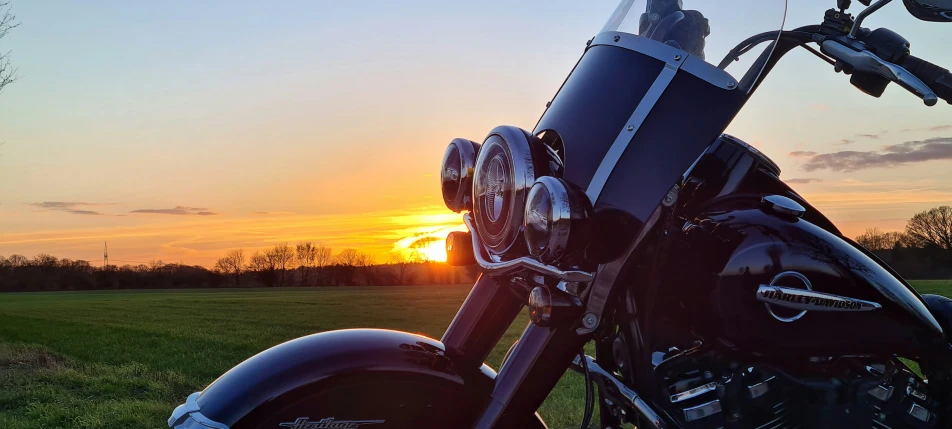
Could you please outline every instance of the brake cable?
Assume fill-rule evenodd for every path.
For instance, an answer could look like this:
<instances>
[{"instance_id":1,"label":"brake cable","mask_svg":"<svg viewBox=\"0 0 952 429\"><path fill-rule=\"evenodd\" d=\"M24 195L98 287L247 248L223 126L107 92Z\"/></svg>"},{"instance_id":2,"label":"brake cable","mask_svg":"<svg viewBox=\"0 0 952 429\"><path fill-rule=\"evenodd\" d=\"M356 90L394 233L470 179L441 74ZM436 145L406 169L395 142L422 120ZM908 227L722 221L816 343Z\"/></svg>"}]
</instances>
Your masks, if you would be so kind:
<instances>
[{"instance_id":1,"label":"brake cable","mask_svg":"<svg viewBox=\"0 0 952 429\"><path fill-rule=\"evenodd\" d=\"M772 31L758 34L750 37L739 44L727 54L717 67L721 69L725 69L732 62L758 45L765 42L781 39L793 41L799 45L825 61L830 62L828 58L805 44L813 41L814 33L819 30L819 26L814 25L801 27L790 31Z\"/></svg>"},{"instance_id":2,"label":"brake cable","mask_svg":"<svg viewBox=\"0 0 952 429\"><path fill-rule=\"evenodd\" d=\"M584 345L580 352L581 363L584 374L586 390L586 394L585 409L581 425L581 429L589 429L589 426L593 413L594 404L592 382L586 355L585 356Z\"/></svg>"}]
</instances>

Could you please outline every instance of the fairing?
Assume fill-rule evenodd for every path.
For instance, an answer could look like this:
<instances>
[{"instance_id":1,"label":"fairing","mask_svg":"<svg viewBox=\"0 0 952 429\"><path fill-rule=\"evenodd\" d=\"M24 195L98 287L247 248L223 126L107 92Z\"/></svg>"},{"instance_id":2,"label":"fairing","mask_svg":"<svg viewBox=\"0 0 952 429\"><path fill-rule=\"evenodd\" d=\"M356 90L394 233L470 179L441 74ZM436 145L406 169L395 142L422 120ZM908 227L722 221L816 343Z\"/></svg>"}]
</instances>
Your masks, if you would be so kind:
<instances>
[{"instance_id":1,"label":"fairing","mask_svg":"<svg viewBox=\"0 0 952 429\"><path fill-rule=\"evenodd\" d=\"M623 34L616 43L614 34L604 34L597 37L567 80L536 127L534 133L557 133L564 148L565 179L586 190L595 205L596 246L590 246L589 257L596 262L606 262L619 256L625 246L633 240L661 200L696 158L722 131L748 98L742 91L712 84L685 70L674 60L679 51L666 45L649 40L639 46L628 46ZM719 73L725 83L732 79L725 73L703 63L713 73ZM637 49L653 50L640 53Z\"/></svg>"}]
</instances>

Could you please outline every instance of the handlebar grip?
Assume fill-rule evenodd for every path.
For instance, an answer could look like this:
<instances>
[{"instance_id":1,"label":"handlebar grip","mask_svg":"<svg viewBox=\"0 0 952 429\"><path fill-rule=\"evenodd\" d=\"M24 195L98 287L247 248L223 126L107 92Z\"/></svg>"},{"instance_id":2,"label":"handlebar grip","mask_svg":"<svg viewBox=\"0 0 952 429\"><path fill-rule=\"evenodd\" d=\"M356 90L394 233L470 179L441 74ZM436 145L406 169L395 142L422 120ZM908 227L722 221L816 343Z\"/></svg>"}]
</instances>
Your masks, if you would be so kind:
<instances>
[{"instance_id":1,"label":"handlebar grip","mask_svg":"<svg viewBox=\"0 0 952 429\"><path fill-rule=\"evenodd\" d=\"M938 97L946 101L947 103L952 104L952 74L946 69L927 61L908 54L902 61L900 65L905 69L920 79L933 90Z\"/></svg>"}]
</instances>

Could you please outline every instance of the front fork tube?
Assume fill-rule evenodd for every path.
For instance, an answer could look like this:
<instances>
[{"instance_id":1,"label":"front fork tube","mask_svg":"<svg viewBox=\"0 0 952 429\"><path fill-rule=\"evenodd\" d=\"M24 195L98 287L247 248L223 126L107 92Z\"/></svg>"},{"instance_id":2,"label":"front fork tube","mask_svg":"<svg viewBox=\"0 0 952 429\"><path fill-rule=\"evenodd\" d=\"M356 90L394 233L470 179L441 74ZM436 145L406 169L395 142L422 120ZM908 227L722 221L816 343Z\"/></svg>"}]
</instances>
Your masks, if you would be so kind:
<instances>
[{"instance_id":1,"label":"front fork tube","mask_svg":"<svg viewBox=\"0 0 952 429\"><path fill-rule=\"evenodd\" d=\"M544 327L528 324L496 378L491 399L484 407L474 427L482 429L518 427L526 423L555 386L584 344L591 339L591 335L577 335L573 321L565 321L553 327ZM446 353L466 365L481 365L517 317L527 301L527 291L518 286L500 282L485 275L481 275L442 338Z\"/></svg>"},{"instance_id":2,"label":"front fork tube","mask_svg":"<svg viewBox=\"0 0 952 429\"><path fill-rule=\"evenodd\" d=\"M480 429L520 427L539 407L552 390L583 346L591 337L587 335L578 335L570 322L558 327L542 327L529 323L496 379L491 399L474 428Z\"/></svg>"},{"instance_id":3,"label":"front fork tube","mask_svg":"<svg viewBox=\"0 0 952 429\"><path fill-rule=\"evenodd\" d=\"M507 283L501 283L485 275L480 275L466 299L441 339L447 354L460 362L478 368L485 360L527 303L527 296Z\"/></svg>"}]
</instances>

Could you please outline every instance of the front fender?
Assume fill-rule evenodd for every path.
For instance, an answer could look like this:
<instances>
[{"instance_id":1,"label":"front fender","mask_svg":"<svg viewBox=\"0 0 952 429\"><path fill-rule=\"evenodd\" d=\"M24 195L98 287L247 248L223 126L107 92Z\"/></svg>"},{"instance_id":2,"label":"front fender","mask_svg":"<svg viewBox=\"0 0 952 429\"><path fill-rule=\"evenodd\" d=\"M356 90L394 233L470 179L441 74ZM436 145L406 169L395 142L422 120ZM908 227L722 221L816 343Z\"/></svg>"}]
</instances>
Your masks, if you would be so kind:
<instances>
[{"instance_id":1,"label":"front fender","mask_svg":"<svg viewBox=\"0 0 952 429\"><path fill-rule=\"evenodd\" d=\"M430 423L440 423L442 417L457 419L481 411L492 391L495 372L486 365L477 368L459 364L445 354L442 343L420 335L380 329L349 329L315 334L286 342L259 353L231 369L199 393L193 394L186 403L175 409L168 423L173 428L227 428L293 427L296 420L301 428L328 418L332 421L375 421L374 429L404 426L424 419ZM529 427L546 427L537 416Z\"/></svg>"}]
</instances>

